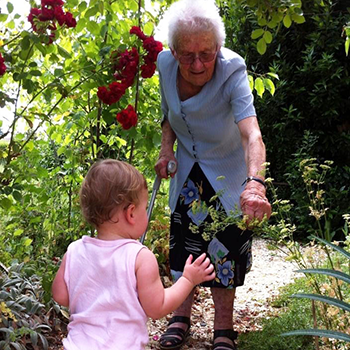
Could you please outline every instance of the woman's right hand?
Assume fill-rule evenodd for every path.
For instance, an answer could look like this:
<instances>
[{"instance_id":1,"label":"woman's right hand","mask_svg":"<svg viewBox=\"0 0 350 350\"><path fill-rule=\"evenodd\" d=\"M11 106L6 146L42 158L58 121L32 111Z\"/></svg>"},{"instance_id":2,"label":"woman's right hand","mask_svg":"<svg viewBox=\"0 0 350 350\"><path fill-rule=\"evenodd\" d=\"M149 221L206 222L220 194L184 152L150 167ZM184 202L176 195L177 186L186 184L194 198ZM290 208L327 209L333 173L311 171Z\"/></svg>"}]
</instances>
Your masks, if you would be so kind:
<instances>
[{"instance_id":1,"label":"woman's right hand","mask_svg":"<svg viewBox=\"0 0 350 350\"><path fill-rule=\"evenodd\" d=\"M155 165L155 170L157 175L161 178L168 178L169 175L167 167L169 162L172 161L174 161L177 165L176 159L173 154L165 155L160 154L159 158L156 164ZM171 177L174 177L176 170L175 172L170 174Z\"/></svg>"}]
</instances>

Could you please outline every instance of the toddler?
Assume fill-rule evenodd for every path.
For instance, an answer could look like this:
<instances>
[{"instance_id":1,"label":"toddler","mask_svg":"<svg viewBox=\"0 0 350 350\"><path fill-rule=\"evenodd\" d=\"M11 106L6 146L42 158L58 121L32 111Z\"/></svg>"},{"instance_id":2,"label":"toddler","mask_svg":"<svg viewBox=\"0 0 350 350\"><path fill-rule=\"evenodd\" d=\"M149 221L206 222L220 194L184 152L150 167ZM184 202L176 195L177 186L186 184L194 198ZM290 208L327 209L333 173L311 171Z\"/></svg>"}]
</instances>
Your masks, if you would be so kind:
<instances>
[{"instance_id":1,"label":"toddler","mask_svg":"<svg viewBox=\"0 0 350 350\"><path fill-rule=\"evenodd\" d=\"M148 194L146 182L142 174L129 164L121 161L108 159L95 163L88 172L80 191L80 202L82 213L86 220L97 229L97 238L86 236L70 244L52 285L53 298L60 304L70 308L70 319L67 338L63 340L64 350L144 350L148 340L147 321L149 317L156 319L163 317L179 307L197 284L211 280L215 277L214 268L204 253L194 261L191 255L188 259L182 276L175 284L168 288L164 288L160 279L156 257L150 250L138 241L146 229L148 222L147 214Z\"/></svg>"}]
</instances>

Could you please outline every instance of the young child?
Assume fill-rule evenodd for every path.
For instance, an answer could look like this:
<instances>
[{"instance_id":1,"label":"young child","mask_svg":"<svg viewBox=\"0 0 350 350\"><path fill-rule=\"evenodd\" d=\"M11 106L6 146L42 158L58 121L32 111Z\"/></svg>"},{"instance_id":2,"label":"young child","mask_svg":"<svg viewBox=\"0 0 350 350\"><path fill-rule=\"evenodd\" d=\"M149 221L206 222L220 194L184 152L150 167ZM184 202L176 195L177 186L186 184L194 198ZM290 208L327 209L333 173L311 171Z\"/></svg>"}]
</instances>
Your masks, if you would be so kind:
<instances>
[{"instance_id":1,"label":"young child","mask_svg":"<svg viewBox=\"0 0 350 350\"><path fill-rule=\"evenodd\" d=\"M172 287L164 289L160 279L157 261L153 253L138 241L146 229L148 221L146 209L148 202L147 184L143 176L132 166L127 163L116 160L104 160L98 162L91 167L82 185L80 193L80 204L85 219L97 229L97 238L86 236L70 244L52 285L53 298L62 305L70 307L70 319L67 338L63 340L64 350L144 350L148 340L147 321L148 317L155 319L161 318L179 307L196 285L215 278L214 268L204 253L193 262L192 255L188 259L182 276Z\"/></svg>"}]
</instances>

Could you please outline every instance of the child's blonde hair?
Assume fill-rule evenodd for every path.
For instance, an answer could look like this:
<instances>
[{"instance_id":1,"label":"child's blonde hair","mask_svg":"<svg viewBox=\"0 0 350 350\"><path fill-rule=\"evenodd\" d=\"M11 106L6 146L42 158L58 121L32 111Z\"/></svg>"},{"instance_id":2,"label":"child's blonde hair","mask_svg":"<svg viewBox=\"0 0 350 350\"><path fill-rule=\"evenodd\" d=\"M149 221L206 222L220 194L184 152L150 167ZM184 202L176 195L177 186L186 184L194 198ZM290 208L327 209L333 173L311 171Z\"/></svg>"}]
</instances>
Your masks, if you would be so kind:
<instances>
[{"instance_id":1,"label":"child's blonde hair","mask_svg":"<svg viewBox=\"0 0 350 350\"><path fill-rule=\"evenodd\" d=\"M117 209L121 207L127 207L130 203L138 204L140 199L139 197L143 189L147 189L147 183L143 175L134 167L126 162L111 159L107 159L96 162L89 170L82 184L80 192L80 202L82 213L87 222L97 227L106 221L110 220Z\"/></svg>"}]
</instances>

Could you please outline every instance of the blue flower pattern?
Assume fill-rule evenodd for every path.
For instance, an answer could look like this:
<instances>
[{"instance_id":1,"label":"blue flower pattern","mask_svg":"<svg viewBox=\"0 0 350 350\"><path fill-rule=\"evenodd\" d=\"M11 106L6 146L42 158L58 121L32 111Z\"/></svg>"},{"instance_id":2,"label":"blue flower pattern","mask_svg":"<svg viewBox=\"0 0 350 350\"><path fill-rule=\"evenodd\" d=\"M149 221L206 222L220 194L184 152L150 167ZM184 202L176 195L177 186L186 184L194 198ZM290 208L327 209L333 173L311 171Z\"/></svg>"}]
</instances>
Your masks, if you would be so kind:
<instances>
[{"instance_id":1,"label":"blue flower pattern","mask_svg":"<svg viewBox=\"0 0 350 350\"><path fill-rule=\"evenodd\" d=\"M197 200L201 197L199 197L199 191L198 189L195 185L192 180L188 179L187 183L187 187L184 187L181 192L181 195L184 196L184 204L186 205L191 203L195 200Z\"/></svg>"},{"instance_id":2,"label":"blue flower pattern","mask_svg":"<svg viewBox=\"0 0 350 350\"><path fill-rule=\"evenodd\" d=\"M233 280L234 274L232 270L232 263L231 261L227 261L222 264L217 264L217 278L220 279L221 283L225 286L227 287Z\"/></svg>"}]
</instances>

